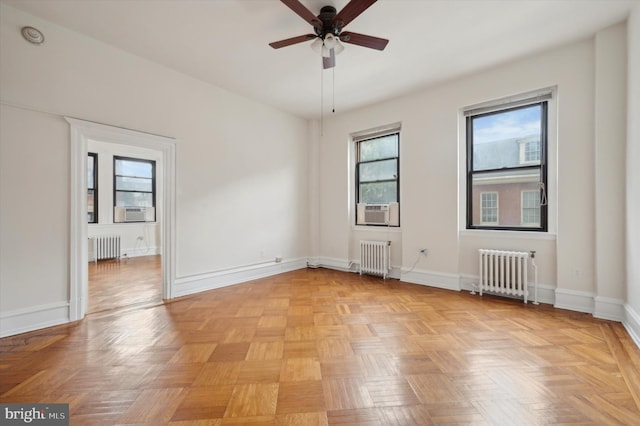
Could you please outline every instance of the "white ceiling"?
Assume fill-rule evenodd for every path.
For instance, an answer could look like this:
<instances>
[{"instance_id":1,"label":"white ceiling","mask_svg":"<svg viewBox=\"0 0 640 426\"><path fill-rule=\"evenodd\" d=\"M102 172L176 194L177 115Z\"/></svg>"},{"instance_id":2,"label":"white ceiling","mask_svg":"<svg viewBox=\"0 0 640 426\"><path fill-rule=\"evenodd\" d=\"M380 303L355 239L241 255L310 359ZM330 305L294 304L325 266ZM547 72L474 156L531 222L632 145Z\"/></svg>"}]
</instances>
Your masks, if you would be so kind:
<instances>
[{"instance_id":1,"label":"white ceiling","mask_svg":"<svg viewBox=\"0 0 640 426\"><path fill-rule=\"evenodd\" d=\"M306 118L320 116L321 82L323 78L325 113L331 109L334 78L336 113L387 99L558 45L591 36L598 30L624 20L637 0L379 0L347 26L346 30L390 39L390 43L383 52L347 44L344 52L337 57L335 70L322 71L320 57L305 43L274 50L267 43L312 32L311 26L278 0L1 0L6 4L212 84ZM317 14L322 6L333 5L339 12L349 0L300 0L308 9Z\"/></svg>"}]
</instances>

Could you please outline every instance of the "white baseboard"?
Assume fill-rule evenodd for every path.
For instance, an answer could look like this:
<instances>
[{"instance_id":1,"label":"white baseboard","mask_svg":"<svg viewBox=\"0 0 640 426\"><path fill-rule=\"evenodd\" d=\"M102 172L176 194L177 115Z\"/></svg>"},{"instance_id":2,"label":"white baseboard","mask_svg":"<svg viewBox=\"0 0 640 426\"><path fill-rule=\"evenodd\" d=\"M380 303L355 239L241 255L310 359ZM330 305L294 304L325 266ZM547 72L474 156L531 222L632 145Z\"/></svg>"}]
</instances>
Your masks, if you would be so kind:
<instances>
[{"instance_id":1,"label":"white baseboard","mask_svg":"<svg viewBox=\"0 0 640 426\"><path fill-rule=\"evenodd\" d=\"M70 321L69 310L69 303L64 301L5 312L0 314L0 338L14 335L49 327L66 323Z\"/></svg>"},{"instance_id":2,"label":"white baseboard","mask_svg":"<svg viewBox=\"0 0 640 426\"><path fill-rule=\"evenodd\" d=\"M555 303L555 287L539 283L538 286L538 292L537 299L538 303L553 304ZM465 274L460 274L460 289L468 291L478 291L479 278L477 275ZM528 303L535 302L535 284L530 282L528 284Z\"/></svg>"},{"instance_id":3,"label":"white baseboard","mask_svg":"<svg viewBox=\"0 0 640 426\"><path fill-rule=\"evenodd\" d=\"M597 318L623 322L625 317L624 308L624 302L623 300L597 296L594 299L594 309L593 316Z\"/></svg>"},{"instance_id":4,"label":"white baseboard","mask_svg":"<svg viewBox=\"0 0 640 426\"><path fill-rule=\"evenodd\" d=\"M569 310L593 314L595 309L595 304L594 300L595 296L593 293L559 288L556 288L555 293L555 300L554 307Z\"/></svg>"},{"instance_id":5,"label":"white baseboard","mask_svg":"<svg viewBox=\"0 0 640 426\"><path fill-rule=\"evenodd\" d=\"M345 272L355 272L353 263L346 260L342 259L323 257L317 257L313 258L308 258L308 266L314 268L323 267L329 269L337 270Z\"/></svg>"},{"instance_id":6,"label":"white baseboard","mask_svg":"<svg viewBox=\"0 0 640 426\"><path fill-rule=\"evenodd\" d=\"M286 260L282 262L267 262L259 264L245 266L186 277L176 278L174 288L174 297L178 297L210 290L257 279L275 275L282 273L307 268L307 259L301 258L297 259Z\"/></svg>"},{"instance_id":7,"label":"white baseboard","mask_svg":"<svg viewBox=\"0 0 640 426\"><path fill-rule=\"evenodd\" d=\"M162 250L161 247L151 247L147 248L133 248L125 249L121 250L122 256L121 254L121 259L126 258L139 257L144 256L157 255L161 254Z\"/></svg>"},{"instance_id":8,"label":"white baseboard","mask_svg":"<svg viewBox=\"0 0 640 426\"><path fill-rule=\"evenodd\" d=\"M457 274L450 274L432 271L418 270L411 270L407 271L402 271L401 274L400 280L404 282L429 286L444 289L458 291L460 290L460 276Z\"/></svg>"},{"instance_id":9,"label":"white baseboard","mask_svg":"<svg viewBox=\"0 0 640 426\"><path fill-rule=\"evenodd\" d=\"M640 348L640 314L627 304L624 304L624 316L623 324L625 328L638 348Z\"/></svg>"}]
</instances>

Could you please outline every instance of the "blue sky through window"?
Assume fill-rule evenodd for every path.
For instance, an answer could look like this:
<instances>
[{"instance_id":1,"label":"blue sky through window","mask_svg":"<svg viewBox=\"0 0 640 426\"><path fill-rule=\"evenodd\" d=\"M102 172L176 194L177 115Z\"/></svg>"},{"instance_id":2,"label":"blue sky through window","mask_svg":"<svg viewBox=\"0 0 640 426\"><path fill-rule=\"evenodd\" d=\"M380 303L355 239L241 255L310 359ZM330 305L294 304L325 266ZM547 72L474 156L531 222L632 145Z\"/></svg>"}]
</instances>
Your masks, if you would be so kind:
<instances>
[{"instance_id":1,"label":"blue sky through window","mask_svg":"<svg viewBox=\"0 0 640 426\"><path fill-rule=\"evenodd\" d=\"M528 107L489 115L482 117L475 117L473 121L473 140L474 144L517 138L522 138L533 135L540 134L541 122L540 123L541 111L540 104Z\"/></svg>"}]
</instances>

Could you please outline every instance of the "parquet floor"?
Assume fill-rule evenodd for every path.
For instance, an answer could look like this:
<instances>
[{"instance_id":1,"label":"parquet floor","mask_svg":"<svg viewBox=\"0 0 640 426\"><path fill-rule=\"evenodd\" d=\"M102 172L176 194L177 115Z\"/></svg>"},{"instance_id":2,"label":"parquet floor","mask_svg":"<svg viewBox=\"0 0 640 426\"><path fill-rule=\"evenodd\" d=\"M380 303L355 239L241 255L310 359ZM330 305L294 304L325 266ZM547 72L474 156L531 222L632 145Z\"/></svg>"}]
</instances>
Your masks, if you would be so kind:
<instances>
[{"instance_id":1,"label":"parquet floor","mask_svg":"<svg viewBox=\"0 0 640 426\"><path fill-rule=\"evenodd\" d=\"M72 425L148 424L153 425L323 425L328 424L383 425L471 424L476 425L538 425L551 424L640 425L640 352L620 324L577 313L500 298L478 296L323 269L304 269L183 298L168 303L93 315L80 322L0 340L0 402L69 402Z\"/></svg>"},{"instance_id":2,"label":"parquet floor","mask_svg":"<svg viewBox=\"0 0 640 426\"><path fill-rule=\"evenodd\" d=\"M107 311L122 308L130 308L162 303L162 278L160 273L161 263L161 256L143 256L119 260L105 260L97 262L90 262L88 266L89 282L88 314Z\"/></svg>"}]
</instances>

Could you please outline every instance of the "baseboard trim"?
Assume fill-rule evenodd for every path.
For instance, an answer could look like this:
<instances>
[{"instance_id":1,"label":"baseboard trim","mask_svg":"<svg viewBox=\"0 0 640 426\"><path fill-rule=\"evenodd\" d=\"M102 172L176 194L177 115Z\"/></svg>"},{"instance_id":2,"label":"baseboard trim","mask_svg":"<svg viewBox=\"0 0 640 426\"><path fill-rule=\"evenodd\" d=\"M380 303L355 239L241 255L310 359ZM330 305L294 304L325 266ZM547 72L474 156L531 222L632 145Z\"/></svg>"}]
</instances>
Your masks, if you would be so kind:
<instances>
[{"instance_id":1,"label":"baseboard trim","mask_svg":"<svg viewBox=\"0 0 640 426\"><path fill-rule=\"evenodd\" d=\"M595 295L592 293L566 289L556 288L555 293L555 300L554 307L561 309L565 309L585 313L594 314L594 307L595 303L594 301Z\"/></svg>"},{"instance_id":2,"label":"baseboard trim","mask_svg":"<svg viewBox=\"0 0 640 426\"><path fill-rule=\"evenodd\" d=\"M555 301L555 287L544 284L538 283L538 295L537 299L538 303L551 304L553 305ZM460 284L461 290L470 291L478 291L479 276L470 274L461 274L460 279ZM528 284L528 303L531 303L535 301L535 284L530 282Z\"/></svg>"},{"instance_id":3,"label":"baseboard trim","mask_svg":"<svg viewBox=\"0 0 640 426\"><path fill-rule=\"evenodd\" d=\"M174 297L179 297L224 287L231 285L271 276L300 269L307 268L307 258L300 258L281 262L269 262L258 264L244 266L202 274L178 278L175 280L174 291Z\"/></svg>"},{"instance_id":4,"label":"baseboard trim","mask_svg":"<svg viewBox=\"0 0 640 426\"><path fill-rule=\"evenodd\" d=\"M37 330L70 322L69 307L69 302L64 301L5 312L0 315L0 338Z\"/></svg>"},{"instance_id":5,"label":"baseboard trim","mask_svg":"<svg viewBox=\"0 0 640 426\"><path fill-rule=\"evenodd\" d=\"M151 247L147 248L133 248L125 249L121 251L122 253L121 258L129 258L146 256L157 255L161 254L163 248L159 247Z\"/></svg>"},{"instance_id":6,"label":"baseboard trim","mask_svg":"<svg viewBox=\"0 0 640 426\"><path fill-rule=\"evenodd\" d=\"M432 271L418 270L411 270L407 271L401 271L400 281L429 286L449 290L460 291L460 276L456 274L450 274Z\"/></svg>"},{"instance_id":7,"label":"baseboard trim","mask_svg":"<svg viewBox=\"0 0 640 426\"><path fill-rule=\"evenodd\" d=\"M625 303L624 307L624 319L622 322L625 328L636 345L640 350L640 315L629 305Z\"/></svg>"},{"instance_id":8,"label":"baseboard trim","mask_svg":"<svg viewBox=\"0 0 640 426\"><path fill-rule=\"evenodd\" d=\"M594 299L594 311L593 316L597 318L623 322L625 317L624 309L624 302L623 300L597 296Z\"/></svg>"},{"instance_id":9,"label":"baseboard trim","mask_svg":"<svg viewBox=\"0 0 640 426\"><path fill-rule=\"evenodd\" d=\"M356 272L358 271L353 269L353 263L342 259L325 257L316 257L314 258L309 258L308 263L309 267L316 268L322 267L324 268L342 271L345 272Z\"/></svg>"}]
</instances>

